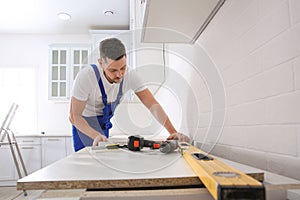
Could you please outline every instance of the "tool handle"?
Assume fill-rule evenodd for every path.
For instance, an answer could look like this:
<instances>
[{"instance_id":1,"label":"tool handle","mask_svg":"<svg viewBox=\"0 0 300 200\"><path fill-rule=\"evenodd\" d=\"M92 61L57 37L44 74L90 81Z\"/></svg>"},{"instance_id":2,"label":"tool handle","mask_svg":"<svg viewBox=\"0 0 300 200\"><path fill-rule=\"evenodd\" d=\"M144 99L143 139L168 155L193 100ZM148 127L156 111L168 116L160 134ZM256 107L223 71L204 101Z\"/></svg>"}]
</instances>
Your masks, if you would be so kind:
<instances>
[{"instance_id":1,"label":"tool handle","mask_svg":"<svg viewBox=\"0 0 300 200\"><path fill-rule=\"evenodd\" d=\"M150 147L152 149L159 149L161 145L159 144L161 143L149 140L144 140L144 147Z\"/></svg>"}]
</instances>

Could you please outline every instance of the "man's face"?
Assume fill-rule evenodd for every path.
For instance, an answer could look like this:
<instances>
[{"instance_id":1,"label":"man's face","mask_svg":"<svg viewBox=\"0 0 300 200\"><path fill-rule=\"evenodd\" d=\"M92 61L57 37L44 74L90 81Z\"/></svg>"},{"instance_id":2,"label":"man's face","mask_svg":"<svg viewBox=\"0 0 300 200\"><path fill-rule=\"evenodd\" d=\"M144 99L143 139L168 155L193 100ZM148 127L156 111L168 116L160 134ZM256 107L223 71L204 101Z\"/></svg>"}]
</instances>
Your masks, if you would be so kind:
<instances>
[{"instance_id":1,"label":"man's face","mask_svg":"<svg viewBox=\"0 0 300 200\"><path fill-rule=\"evenodd\" d=\"M123 56L122 58L116 61L108 58L106 58L106 62L103 61L105 60L99 60L99 63L102 68L103 68L105 75L105 76L110 83L120 83L125 74L127 65L126 64L126 56Z\"/></svg>"}]
</instances>

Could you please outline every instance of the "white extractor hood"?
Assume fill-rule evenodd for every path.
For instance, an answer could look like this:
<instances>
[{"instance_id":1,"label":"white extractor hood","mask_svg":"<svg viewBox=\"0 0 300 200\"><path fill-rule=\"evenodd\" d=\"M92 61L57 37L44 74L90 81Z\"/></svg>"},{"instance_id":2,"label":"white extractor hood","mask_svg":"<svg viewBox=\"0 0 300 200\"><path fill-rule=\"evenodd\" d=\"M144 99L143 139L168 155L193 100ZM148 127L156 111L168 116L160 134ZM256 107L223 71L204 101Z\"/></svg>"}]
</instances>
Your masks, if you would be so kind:
<instances>
[{"instance_id":1,"label":"white extractor hood","mask_svg":"<svg viewBox=\"0 0 300 200\"><path fill-rule=\"evenodd\" d=\"M193 43L195 42L225 1L226 0L145 0L141 2L144 7L144 10L142 36L141 38L142 42L157 43Z\"/></svg>"}]
</instances>

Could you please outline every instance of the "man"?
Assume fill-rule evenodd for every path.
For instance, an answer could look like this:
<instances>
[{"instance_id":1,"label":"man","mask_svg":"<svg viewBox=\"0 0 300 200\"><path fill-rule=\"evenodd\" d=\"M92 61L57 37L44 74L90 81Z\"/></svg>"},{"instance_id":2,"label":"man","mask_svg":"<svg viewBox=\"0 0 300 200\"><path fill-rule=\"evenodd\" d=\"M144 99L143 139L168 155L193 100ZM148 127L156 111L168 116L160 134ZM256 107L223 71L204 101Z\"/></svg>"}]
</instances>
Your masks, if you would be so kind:
<instances>
[{"instance_id":1,"label":"man","mask_svg":"<svg viewBox=\"0 0 300 200\"><path fill-rule=\"evenodd\" d=\"M129 90L133 90L142 103L148 108L155 117L166 129L171 135L166 139L178 139L188 141L188 137L178 133L170 121L168 117L160 105L155 99L147 87L143 86L143 82L133 69L130 73L127 73L126 54L125 46L123 44L119 39L115 38L104 39L100 44L100 59L98 60L99 66L93 65L82 70L78 73L73 86L70 108L70 121L72 124L73 139L75 151L77 151L87 146L97 146L99 141L106 141L109 136L109 130L112 126L110 120L114 113L115 108L118 105L123 94Z\"/></svg>"}]
</instances>

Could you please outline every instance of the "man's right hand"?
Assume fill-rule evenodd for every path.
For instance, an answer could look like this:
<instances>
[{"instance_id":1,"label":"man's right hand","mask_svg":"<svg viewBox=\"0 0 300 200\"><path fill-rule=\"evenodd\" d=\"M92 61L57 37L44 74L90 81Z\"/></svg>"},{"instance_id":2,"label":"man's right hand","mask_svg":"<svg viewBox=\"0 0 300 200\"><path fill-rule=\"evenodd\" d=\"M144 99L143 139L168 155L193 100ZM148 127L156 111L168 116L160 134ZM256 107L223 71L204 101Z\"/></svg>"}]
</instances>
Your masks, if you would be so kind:
<instances>
[{"instance_id":1,"label":"man's right hand","mask_svg":"<svg viewBox=\"0 0 300 200\"><path fill-rule=\"evenodd\" d=\"M176 133L178 132L170 134L170 136L166 139L169 140L178 140L180 142L188 142L188 143L190 142L190 138L187 136L181 133Z\"/></svg>"},{"instance_id":2,"label":"man's right hand","mask_svg":"<svg viewBox=\"0 0 300 200\"><path fill-rule=\"evenodd\" d=\"M101 140L102 141L106 142L107 140L107 139L104 135L100 134L99 135L95 137L93 142L93 146L98 146L98 144Z\"/></svg>"}]
</instances>

